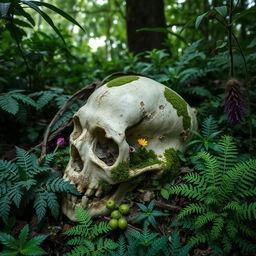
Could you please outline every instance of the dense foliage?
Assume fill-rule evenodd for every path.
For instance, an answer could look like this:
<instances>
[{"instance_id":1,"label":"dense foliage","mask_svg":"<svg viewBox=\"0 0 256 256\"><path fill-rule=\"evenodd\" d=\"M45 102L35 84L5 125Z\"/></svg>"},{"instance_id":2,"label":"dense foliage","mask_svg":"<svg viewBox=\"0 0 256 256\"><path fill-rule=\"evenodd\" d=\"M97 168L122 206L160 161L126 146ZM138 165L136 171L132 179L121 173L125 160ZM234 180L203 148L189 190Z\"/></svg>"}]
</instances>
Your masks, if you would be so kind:
<instances>
[{"instance_id":1,"label":"dense foliage","mask_svg":"<svg viewBox=\"0 0 256 256\"><path fill-rule=\"evenodd\" d=\"M166 28L139 28L136 33L148 31L167 34L162 48L136 54L128 51L126 35L126 0L55 1L53 5L50 1L0 0L0 192L0 239L2 255L55 255L52 251L57 246L58 255L167 255L198 255L198 249L204 255L230 255L235 252L241 255L253 255L256 250L256 206L255 197L256 176L255 147L256 111L255 96L256 43L254 18L256 11L255 1L198 1L178 1L164 0L165 8ZM187 145L187 153L177 152L176 165L181 174L177 177L166 177L162 180L152 182L142 178L139 189L125 198L132 209L128 219L128 232L113 230L102 217L94 220L80 208L76 208L77 224L72 224L60 213L61 193L79 194L73 185L61 178L69 157L67 142L59 149L53 141L60 134L68 140L71 129L71 117L85 101L83 97L72 98L73 94L94 82L98 82L114 72L135 72L150 77L176 91L192 106L196 109L199 129L193 132L194 137ZM139 167L158 162L155 153L142 148L132 156L130 164ZM57 121L49 127L49 139L47 145L41 142L47 128L58 111ZM123 162L118 168L129 170L127 163ZM42 144L47 147L47 155L40 151ZM65 110L61 108L72 100Z\"/></svg>"}]
</instances>

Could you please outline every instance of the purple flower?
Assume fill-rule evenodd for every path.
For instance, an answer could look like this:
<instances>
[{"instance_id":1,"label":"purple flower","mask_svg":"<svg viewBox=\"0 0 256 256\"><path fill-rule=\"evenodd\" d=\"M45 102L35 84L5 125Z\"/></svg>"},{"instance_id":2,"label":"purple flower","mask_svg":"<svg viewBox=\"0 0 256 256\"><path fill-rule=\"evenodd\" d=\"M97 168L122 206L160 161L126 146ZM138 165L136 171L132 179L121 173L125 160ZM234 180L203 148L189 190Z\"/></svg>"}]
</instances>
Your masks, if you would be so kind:
<instances>
[{"instance_id":1,"label":"purple flower","mask_svg":"<svg viewBox=\"0 0 256 256\"><path fill-rule=\"evenodd\" d=\"M57 141L57 145L64 145L65 141L65 139L63 138L58 138Z\"/></svg>"},{"instance_id":2,"label":"purple flower","mask_svg":"<svg viewBox=\"0 0 256 256\"><path fill-rule=\"evenodd\" d=\"M129 146L129 152L134 153L136 151L135 147L131 146Z\"/></svg>"},{"instance_id":3,"label":"purple flower","mask_svg":"<svg viewBox=\"0 0 256 256\"><path fill-rule=\"evenodd\" d=\"M226 95L224 104L225 106L225 113L226 111L228 121L233 124L240 123L245 115L245 106L241 83L237 80L235 79L231 79L226 83L225 87L225 91Z\"/></svg>"}]
</instances>

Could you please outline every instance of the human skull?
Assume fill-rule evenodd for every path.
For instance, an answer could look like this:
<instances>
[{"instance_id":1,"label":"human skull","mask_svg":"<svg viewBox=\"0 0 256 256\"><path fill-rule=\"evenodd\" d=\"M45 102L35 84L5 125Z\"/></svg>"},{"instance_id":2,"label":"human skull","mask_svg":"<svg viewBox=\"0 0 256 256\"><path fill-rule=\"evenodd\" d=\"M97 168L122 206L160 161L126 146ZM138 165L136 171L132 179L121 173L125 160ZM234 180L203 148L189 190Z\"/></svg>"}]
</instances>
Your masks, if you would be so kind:
<instances>
[{"instance_id":1,"label":"human skull","mask_svg":"<svg viewBox=\"0 0 256 256\"><path fill-rule=\"evenodd\" d=\"M86 104L80 108L73 118L74 129L70 137L70 159L64 174L64 179L75 185L82 196L81 198L70 195L66 195L63 199L63 203L62 208L65 215L72 220L75 220L74 206L80 206L88 211L91 216L97 216L106 214L108 210L105 206L107 199L113 199L120 203L125 194L136 186L136 177L139 177L142 173L151 172L161 174L163 167L161 163L150 165L140 169L130 170L128 179L121 182L114 180L111 171L121 163L129 161L129 145L136 145L138 138L145 138L148 142L147 150L153 150L159 160L164 163L165 159L164 152L168 149L172 148L176 150L184 151L184 145L191 137L191 130L196 129L197 125L196 117L194 111L177 93L163 85L149 78L138 76L122 76L107 83L95 91L89 98ZM108 184L112 186L112 194L103 195L103 184Z\"/></svg>"}]
</instances>

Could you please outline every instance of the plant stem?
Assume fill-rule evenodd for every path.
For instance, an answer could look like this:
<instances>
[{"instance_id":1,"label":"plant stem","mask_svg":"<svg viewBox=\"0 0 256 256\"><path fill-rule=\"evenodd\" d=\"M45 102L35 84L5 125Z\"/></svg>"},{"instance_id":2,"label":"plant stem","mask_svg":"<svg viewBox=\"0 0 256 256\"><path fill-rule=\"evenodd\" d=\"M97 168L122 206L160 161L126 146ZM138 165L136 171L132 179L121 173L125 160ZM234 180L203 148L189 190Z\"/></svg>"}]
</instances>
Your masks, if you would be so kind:
<instances>
[{"instance_id":1,"label":"plant stem","mask_svg":"<svg viewBox=\"0 0 256 256\"><path fill-rule=\"evenodd\" d=\"M233 6L233 0L229 0L229 3L227 3L229 12L229 21L227 26L228 34L228 44L230 60L230 68L229 73L230 77L233 77L234 75L234 66L233 59L232 42L232 22L233 16L232 18Z\"/></svg>"}]
</instances>

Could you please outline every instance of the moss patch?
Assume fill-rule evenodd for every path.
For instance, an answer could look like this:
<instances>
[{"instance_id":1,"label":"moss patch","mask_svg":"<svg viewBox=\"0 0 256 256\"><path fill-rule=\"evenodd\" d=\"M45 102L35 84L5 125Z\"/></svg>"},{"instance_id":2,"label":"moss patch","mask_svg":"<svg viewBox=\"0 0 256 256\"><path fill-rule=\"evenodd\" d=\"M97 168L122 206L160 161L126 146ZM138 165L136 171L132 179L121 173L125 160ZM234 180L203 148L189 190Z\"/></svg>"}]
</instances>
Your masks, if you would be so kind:
<instances>
[{"instance_id":1,"label":"moss patch","mask_svg":"<svg viewBox=\"0 0 256 256\"><path fill-rule=\"evenodd\" d=\"M123 85L128 83L139 79L139 77L137 76L122 76L110 81L110 82L107 83L107 87L114 87Z\"/></svg>"},{"instance_id":2,"label":"moss patch","mask_svg":"<svg viewBox=\"0 0 256 256\"><path fill-rule=\"evenodd\" d=\"M104 181L99 181L99 185L101 188L104 194L107 194L111 191L112 187L110 184Z\"/></svg>"},{"instance_id":3,"label":"moss patch","mask_svg":"<svg viewBox=\"0 0 256 256\"><path fill-rule=\"evenodd\" d=\"M179 158L178 158L176 150L172 148L165 150L164 154L165 160L163 163L164 168L165 172L164 178L167 179L165 178L171 179L175 178L178 174L181 166Z\"/></svg>"},{"instance_id":4,"label":"moss patch","mask_svg":"<svg viewBox=\"0 0 256 256\"><path fill-rule=\"evenodd\" d=\"M118 182L122 182L127 180L127 178L128 180L130 176L129 173L130 168L129 166L129 162L121 162L119 165L111 170L111 177L114 181Z\"/></svg>"},{"instance_id":5,"label":"moss patch","mask_svg":"<svg viewBox=\"0 0 256 256\"><path fill-rule=\"evenodd\" d=\"M183 117L183 126L185 130L190 128L191 126L191 119L189 115L188 116L187 104L184 99L183 99L173 91L168 88L165 88L164 94L167 101L173 105L173 106L177 111L177 115Z\"/></svg>"},{"instance_id":6,"label":"moss patch","mask_svg":"<svg viewBox=\"0 0 256 256\"><path fill-rule=\"evenodd\" d=\"M111 177L114 181L118 182L122 182L127 180L130 176L129 174L130 170L138 169L143 168L147 166L155 164L160 162L157 158L156 154L151 150L147 151L144 147L139 147L136 151L136 152L130 154L130 161L128 162L122 162L116 167L111 170Z\"/></svg>"}]
</instances>

